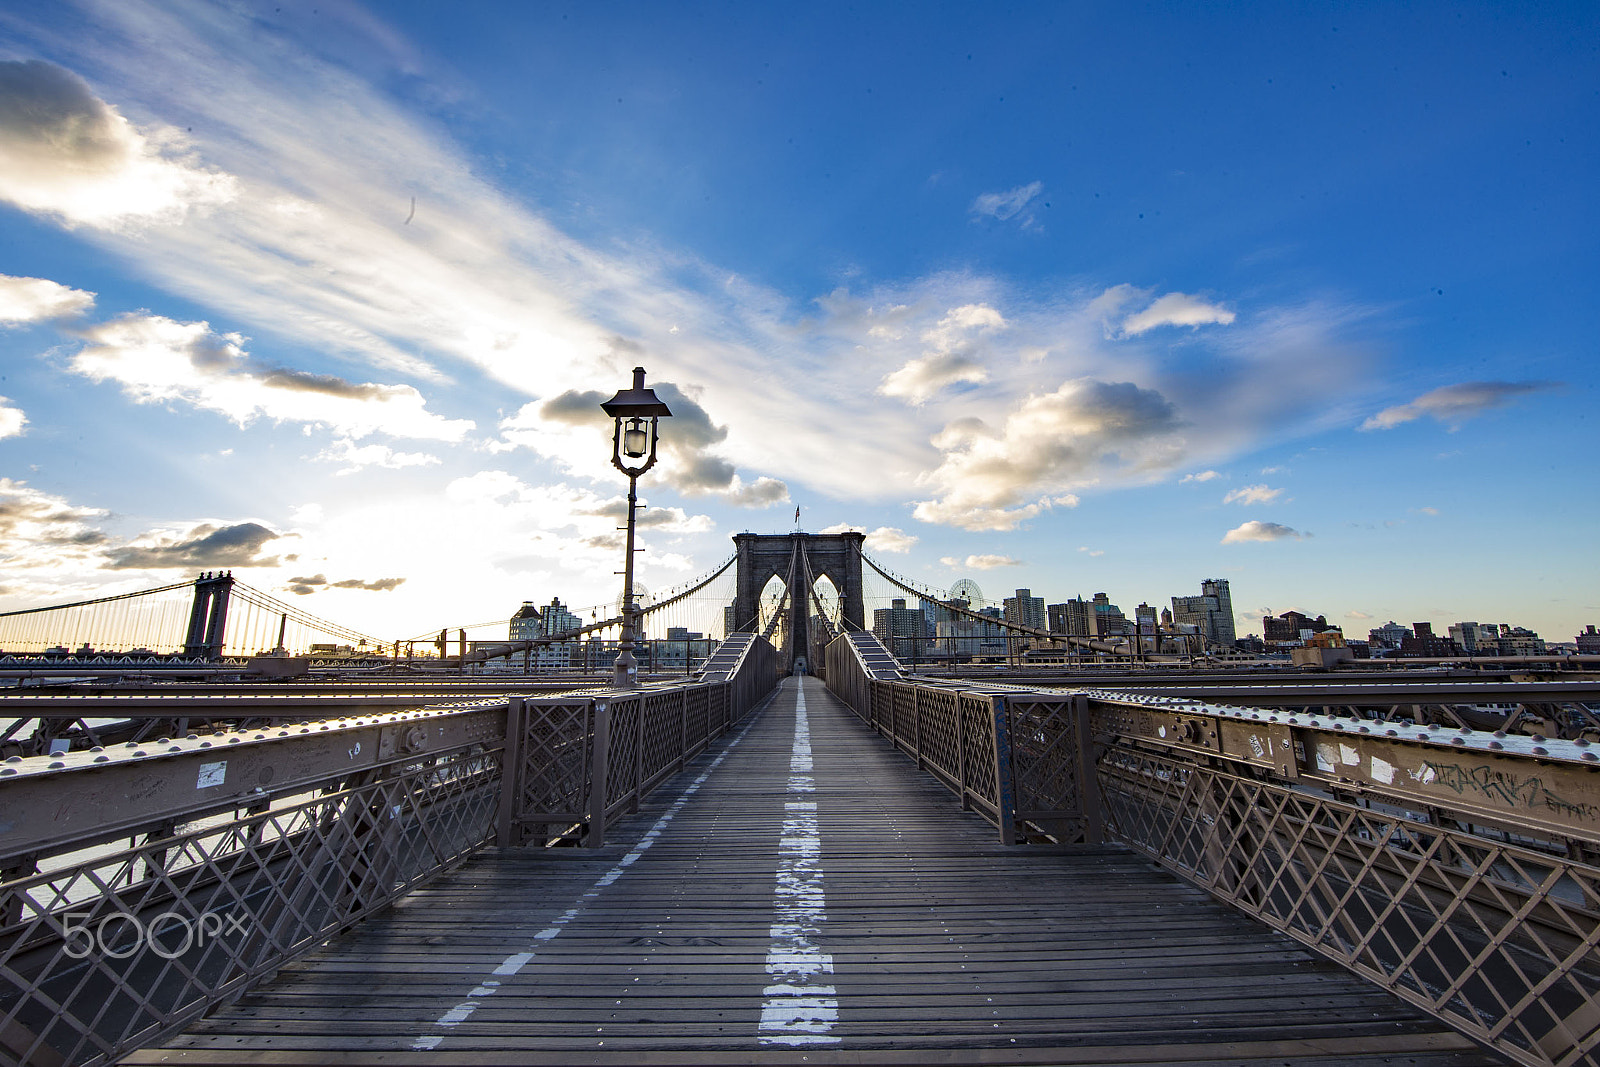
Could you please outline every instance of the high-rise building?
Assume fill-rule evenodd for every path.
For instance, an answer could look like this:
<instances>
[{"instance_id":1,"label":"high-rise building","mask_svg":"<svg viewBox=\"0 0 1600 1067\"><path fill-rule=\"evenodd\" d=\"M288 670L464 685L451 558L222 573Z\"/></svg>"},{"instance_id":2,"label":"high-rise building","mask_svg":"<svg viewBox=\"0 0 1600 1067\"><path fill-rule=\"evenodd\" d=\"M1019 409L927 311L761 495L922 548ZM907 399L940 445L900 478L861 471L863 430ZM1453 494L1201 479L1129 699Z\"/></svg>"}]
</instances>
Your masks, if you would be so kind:
<instances>
[{"instance_id":1,"label":"high-rise building","mask_svg":"<svg viewBox=\"0 0 1600 1067\"><path fill-rule=\"evenodd\" d=\"M1110 602L1107 593L1097 592L1090 603L1091 614L1090 618L1094 636L1102 637L1123 635L1129 632L1130 627L1127 618L1118 606Z\"/></svg>"},{"instance_id":2,"label":"high-rise building","mask_svg":"<svg viewBox=\"0 0 1600 1067\"><path fill-rule=\"evenodd\" d=\"M1374 628L1369 631L1368 640L1370 646L1396 651L1401 647L1401 641L1411 633L1408 628L1391 620L1379 627Z\"/></svg>"},{"instance_id":3,"label":"high-rise building","mask_svg":"<svg viewBox=\"0 0 1600 1067\"><path fill-rule=\"evenodd\" d=\"M1263 635L1266 645L1270 648L1286 649L1306 645L1311 636L1333 629L1339 629L1326 622L1325 616L1319 615L1314 619L1300 612L1291 610L1275 617L1269 613L1263 617Z\"/></svg>"},{"instance_id":4,"label":"high-rise building","mask_svg":"<svg viewBox=\"0 0 1600 1067\"><path fill-rule=\"evenodd\" d=\"M1052 632L1084 637L1093 636L1091 603L1079 597L1060 604L1049 605L1047 609L1048 627Z\"/></svg>"},{"instance_id":5,"label":"high-rise building","mask_svg":"<svg viewBox=\"0 0 1600 1067\"><path fill-rule=\"evenodd\" d=\"M1196 597L1172 597L1172 610L1173 625L1180 626L1187 624L1195 626L1196 632L1204 637L1207 644L1225 649L1230 648L1236 643L1237 637L1228 580L1222 579L1203 579L1201 585L1201 595Z\"/></svg>"},{"instance_id":6,"label":"high-rise building","mask_svg":"<svg viewBox=\"0 0 1600 1067\"><path fill-rule=\"evenodd\" d=\"M1032 597L1030 589L1020 588L1015 591L1015 597L1003 599L1003 616L1006 622L1039 630L1046 630L1048 621L1044 599L1040 597Z\"/></svg>"},{"instance_id":7,"label":"high-rise building","mask_svg":"<svg viewBox=\"0 0 1600 1067\"><path fill-rule=\"evenodd\" d=\"M921 652L926 633L924 613L918 608L908 608L905 598L894 598L889 609L875 609L872 629L892 654L898 657L912 657Z\"/></svg>"},{"instance_id":8,"label":"high-rise building","mask_svg":"<svg viewBox=\"0 0 1600 1067\"><path fill-rule=\"evenodd\" d=\"M1449 637L1458 643L1466 653L1477 653L1481 648L1485 651L1493 651L1494 637L1490 632L1499 630L1492 624L1486 627L1476 621L1465 621L1448 626Z\"/></svg>"}]
</instances>

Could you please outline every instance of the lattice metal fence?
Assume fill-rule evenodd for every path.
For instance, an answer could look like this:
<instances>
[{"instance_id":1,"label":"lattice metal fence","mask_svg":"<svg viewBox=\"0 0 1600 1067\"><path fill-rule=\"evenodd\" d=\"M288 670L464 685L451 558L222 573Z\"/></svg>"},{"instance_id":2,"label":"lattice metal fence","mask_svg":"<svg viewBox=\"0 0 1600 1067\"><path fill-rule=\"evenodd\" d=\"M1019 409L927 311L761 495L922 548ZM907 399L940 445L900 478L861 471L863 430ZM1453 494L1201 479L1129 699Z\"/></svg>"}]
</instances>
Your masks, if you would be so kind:
<instances>
[{"instance_id":1,"label":"lattice metal fence","mask_svg":"<svg viewBox=\"0 0 1600 1067\"><path fill-rule=\"evenodd\" d=\"M516 783L507 793L509 801L501 810L497 841L503 845L579 842L592 847L603 843L606 830L639 806L643 797L684 766L764 698L776 685L776 653L767 641L748 635L734 635L742 640L735 655L712 665L702 682L555 698L529 698L513 702L508 718L508 758L518 770Z\"/></svg>"},{"instance_id":2,"label":"lattice metal fence","mask_svg":"<svg viewBox=\"0 0 1600 1067\"><path fill-rule=\"evenodd\" d=\"M1187 760L1112 742L1100 762L1100 784L1110 833L1218 896L1525 1064L1546 1065L1593 1063L1600 1035L1600 869L1479 836L1213 769Z\"/></svg>"},{"instance_id":3,"label":"lattice metal fence","mask_svg":"<svg viewBox=\"0 0 1600 1067\"><path fill-rule=\"evenodd\" d=\"M283 962L394 900L420 881L457 862L486 842L492 833L500 783L500 752L478 744L333 779L315 788L128 841L82 838L70 850L40 861L41 871L0 884L0 1058L27 1065L104 1063L179 1026L279 967Z\"/></svg>"}]
</instances>

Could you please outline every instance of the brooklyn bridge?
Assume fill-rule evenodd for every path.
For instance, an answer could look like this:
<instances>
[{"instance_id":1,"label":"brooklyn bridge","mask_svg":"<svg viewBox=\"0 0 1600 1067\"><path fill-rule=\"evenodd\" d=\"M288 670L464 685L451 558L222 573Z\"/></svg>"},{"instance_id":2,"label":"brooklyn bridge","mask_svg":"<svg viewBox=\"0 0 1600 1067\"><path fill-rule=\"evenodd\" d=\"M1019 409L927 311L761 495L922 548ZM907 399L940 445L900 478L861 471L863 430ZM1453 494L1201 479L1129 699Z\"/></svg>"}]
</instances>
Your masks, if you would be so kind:
<instances>
[{"instance_id":1,"label":"brooklyn bridge","mask_svg":"<svg viewBox=\"0 0 1600 1067\"><path fill-rule=\"evenodd\" d=\"M0 801L0 1061L19 1064L620 1063L1562 1065L1595 1062L1600 1038L1600 681L1583 661L1307 670L1219 664L1121 639L1063 635L994 619L978 605L890 570L863 551L862 534L738 534L728 560L684 587L572 612L573 625L527 637L453 620L409 639L365 634L313 616L221 572L137 594L0 615ZM903 642L868 623L897 601L930 606L947 625L926 641ZM638 684L617 687L611 661L624 641L639 652ZM998 647L969 637L977 625L1003 631Z\"/></svg>"}]
</instances>

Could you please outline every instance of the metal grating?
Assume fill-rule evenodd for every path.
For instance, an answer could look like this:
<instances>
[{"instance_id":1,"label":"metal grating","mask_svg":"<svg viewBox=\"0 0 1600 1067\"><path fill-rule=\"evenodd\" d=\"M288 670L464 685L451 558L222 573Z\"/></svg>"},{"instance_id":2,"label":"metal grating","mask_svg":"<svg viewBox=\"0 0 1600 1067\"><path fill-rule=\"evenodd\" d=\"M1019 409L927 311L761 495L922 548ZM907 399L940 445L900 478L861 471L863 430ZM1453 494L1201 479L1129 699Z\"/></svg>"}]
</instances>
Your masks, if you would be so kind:
<instances>
[{"instance_id":1,"label":"metal grating","mask_svg":"<svg viewBox=\"0 0 1600 1067\"><path fill-rule=\"evenodd\" d=\"M188 1020L476 850L491 838L500 788L500 753L474 746L328 781L322 788L270 800L270 807L228 813L118 846L114 841L80 841L76 853L47 862L53 869L0 884L0 1054L22 1064L100 1064L182 1027Z\"/></svg>"},{"instance_id":2,"label":"metal grating","mask_svg":"<svg viewBox=\"0 0 1600 1067\"><path fill-rule=\"evenodd\" d=\"M1233 904L1524 1064L1552 1067L1593 1062L1600 1034L1600 869L1515 846L1188 762L1176 757L1112 741L1100 761L1099 784L1111 833Z\"/></svg>"}]
</instances>

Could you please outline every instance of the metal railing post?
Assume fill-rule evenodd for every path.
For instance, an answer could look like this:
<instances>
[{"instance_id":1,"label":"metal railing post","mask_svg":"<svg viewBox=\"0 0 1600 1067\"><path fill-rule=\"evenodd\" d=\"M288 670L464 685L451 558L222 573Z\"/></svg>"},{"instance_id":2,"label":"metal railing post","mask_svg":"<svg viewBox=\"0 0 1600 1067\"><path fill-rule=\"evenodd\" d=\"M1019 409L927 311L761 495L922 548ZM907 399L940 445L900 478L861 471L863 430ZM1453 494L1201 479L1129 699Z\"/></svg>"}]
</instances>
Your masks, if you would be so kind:
<instances>
[{"instance_id":1,"label":"metal railing post","mask_svg":"<svg viewBox=\"0 0 1600 1067\"><path fill-rule=\"evenodd\" d=\"M1071 710L1076 730L1078 803L1084 818L1085 840L1092 844L1105 843L1104 816L1099 788L1097 762L1095 757L1093 732L1088 698L1080 693L1072 697Z\"/></svg>"},{"instance_id":2,"label":"metal railing post","mask_svg":"<svg viewBox=\"0 0 1600 1067\"><path fill-rule=\"evenodd\" d=\"M993 753L996 781L997 819L1001 844L1006 845L1016 844L1015 805L1007 706L1004 697L995 697L992 704L994 731Z\"/></svg>"},{"instance_id":3,"label":"metal railing post","mask_svg":"<svg viewBox=\"0 0 1600 1067\"><path fill-rule=\"evenodd\" d=\"M610 728L610 702L597 699L592 706L594 719L587 829L584 838L584 847L602 847L604 842L607 801ZM641 713L640 724L642 729L644 719Z\"/></svg>"},{"instance_id":4,"label":"metal railing post","mask_svg":"<svg viewBox=\"0 0 1600 1067\"><path fill-rule=\"evenodd\" d=\"M518 806L517 800L522 788L522 742L526 727L523 698L510 698L507 707L505 744L502 752L501 785L497 815L495 843L497 847L509 847L513 842L513 825Z\"/></svg>"}]
</instances>

